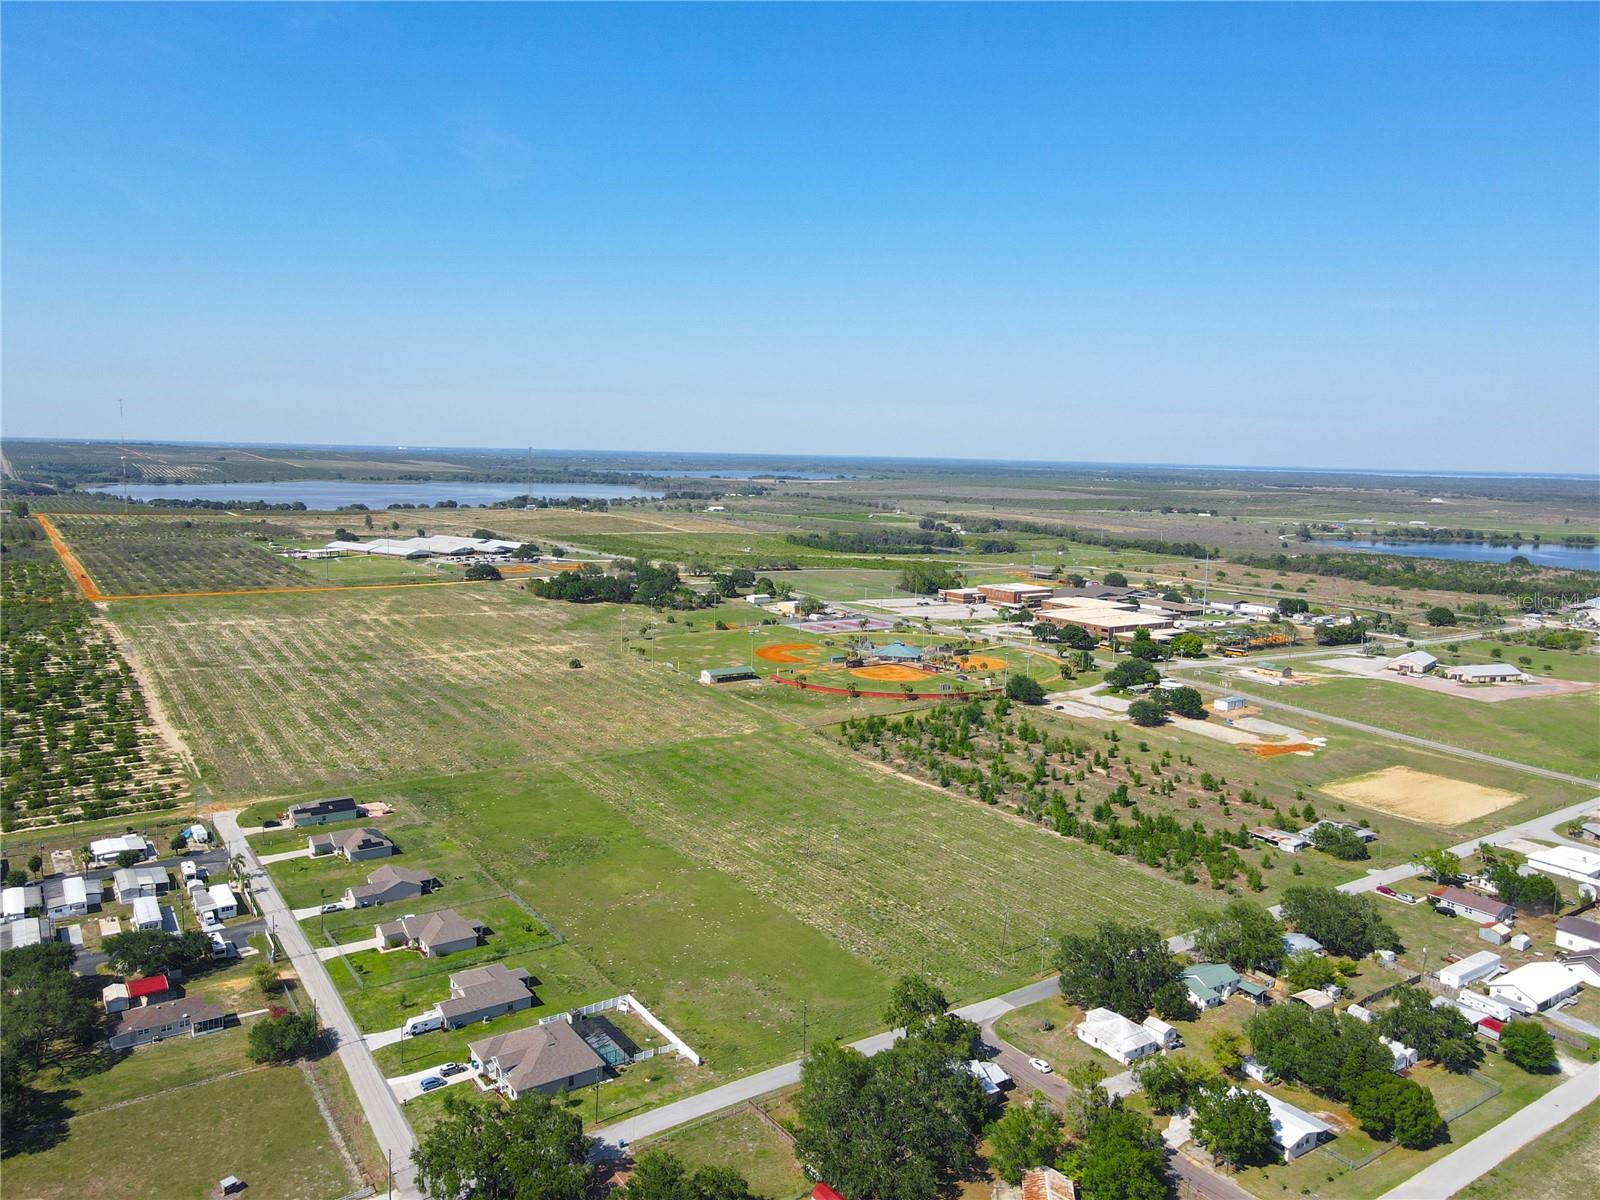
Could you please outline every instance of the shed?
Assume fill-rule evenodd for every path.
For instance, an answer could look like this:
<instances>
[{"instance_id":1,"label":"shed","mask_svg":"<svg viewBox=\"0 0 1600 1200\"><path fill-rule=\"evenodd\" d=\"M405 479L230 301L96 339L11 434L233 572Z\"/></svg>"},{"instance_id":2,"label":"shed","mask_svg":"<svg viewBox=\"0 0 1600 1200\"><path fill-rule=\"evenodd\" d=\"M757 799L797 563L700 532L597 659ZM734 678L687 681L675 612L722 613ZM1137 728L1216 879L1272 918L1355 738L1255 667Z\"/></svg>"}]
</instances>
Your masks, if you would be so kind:
<instances>
[{"instance_id":1,"label":"shed","mask_svg":"<svg viewBox=\"0 0 1600 1200\"><path fill-rule=\"evenodd\" d=\"M1213 706L1216 712L1234 712L1242 710L1248 706L1249 701L1241 696L1231 695L1222 697L1215 701Z\"/></svg>"},{"instance_id":2,"label":"shed","mask_svg":"<svg viewBox=\"0 0 1600 1200\"><path fill-rule=\"evenodd\" d=\"M1490 977L1504 970L1501 956L1491 951L1481 951L1455 962L1441 967L1437 973L1440 982L1450 987L1460 989Z\"/></svg>"},{"instance_id":3,"label":"shed","mask_svg":"<svg viewBox=\"0 0 1600 1200\"><path fill-rule=\"evenodd\" d=\"M698 677L701 684L712 685L744 680L757 679L757 674L753 669L746 667L716 667L703 669Z\"/></svg>"}]
</instances>

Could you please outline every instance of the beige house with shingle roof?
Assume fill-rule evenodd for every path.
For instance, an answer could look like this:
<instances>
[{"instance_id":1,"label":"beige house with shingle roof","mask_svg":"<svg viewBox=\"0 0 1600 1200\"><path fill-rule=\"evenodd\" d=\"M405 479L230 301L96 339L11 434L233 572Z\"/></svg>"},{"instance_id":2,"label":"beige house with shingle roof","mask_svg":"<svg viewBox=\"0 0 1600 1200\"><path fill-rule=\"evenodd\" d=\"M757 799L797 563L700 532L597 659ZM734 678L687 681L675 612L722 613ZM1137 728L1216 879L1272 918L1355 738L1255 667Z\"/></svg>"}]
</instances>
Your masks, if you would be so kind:
<instances>
[{"instance_id":1,"label":"beige house with shingle roof","mask_svg":"<svg viewBox=\"0 0 1600 1200\"><path fill-rule=\"evenodd\" d=\"M480 944L485 926L480 922L462 917L451 908L425 914L405 916L396 921L375 925L375 936L383 948L407 947L417 949L426 956L439 957L473 948Z\"/></svg>"},{"instance_id":2,"label":"beige house with shingle roof","mask_svg":"<svg viewBox=\"0 0 1600 1200\"><path fill-rule=\"evenodd\" d=\"M470 1043L469 1052L472 1067L513 1101L524 1092L537 1091L552 1094L597 1083L605 1079L607 1069L603 1060L576 1032L567 1019L558 1019Z\"/></svg>"}]
</instances>

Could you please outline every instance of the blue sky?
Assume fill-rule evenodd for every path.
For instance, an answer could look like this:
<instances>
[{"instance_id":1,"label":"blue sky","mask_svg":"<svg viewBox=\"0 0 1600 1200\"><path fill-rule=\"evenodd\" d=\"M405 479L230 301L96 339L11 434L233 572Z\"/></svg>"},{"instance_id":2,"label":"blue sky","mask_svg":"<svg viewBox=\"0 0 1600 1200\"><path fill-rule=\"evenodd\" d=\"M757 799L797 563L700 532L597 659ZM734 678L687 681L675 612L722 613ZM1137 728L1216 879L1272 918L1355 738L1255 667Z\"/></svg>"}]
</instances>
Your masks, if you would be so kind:
<instances>
[{"instance_id":1,"label":"blue sky","mask_svg":"<svg viewBox=\"0 0 1600 1200\"><path fill-rule=\"evenodd\" d=\"M156 438L807 452L1556 471L1600 469L1600 135L1596 52L1600 11L1593 5L1227 6L123 6L6 4L3 33L3 428L9 436L116 436L116 398L127 399L129 436Z\"/></svg>"}]
</instances>

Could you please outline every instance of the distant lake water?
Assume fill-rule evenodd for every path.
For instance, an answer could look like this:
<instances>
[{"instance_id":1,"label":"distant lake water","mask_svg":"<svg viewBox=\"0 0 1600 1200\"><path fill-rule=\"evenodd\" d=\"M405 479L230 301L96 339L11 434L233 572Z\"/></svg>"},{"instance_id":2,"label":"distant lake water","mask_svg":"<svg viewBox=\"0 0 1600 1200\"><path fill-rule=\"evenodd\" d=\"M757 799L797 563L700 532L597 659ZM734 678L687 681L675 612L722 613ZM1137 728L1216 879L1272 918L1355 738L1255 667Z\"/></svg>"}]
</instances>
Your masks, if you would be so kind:
<instances>
[{"instance_id":1,"label":"distant lake water","mask_svg":"<svg viewBox=\"0 0 1600 1200\"><path fill-rule=\"evenodd\" d=\"M461 506L490 504L526 494L545 499L614 499L659 498L663 493L629 485L593 484L553 484L532 486L514 483L423 481L368 482L341 480L280 480L254 483L144 484L129 485L125 492L134 500L199 500L243 503L253 501L288 504L299 502L314 510L332 510L359 503L379 511L392 504L434 505L441 501L454 501ZM104 495L120 496L125 493L118 485L88 489Z\"/></svg>"},{"instance_id":2,"label":"distant lake water","mask_svg":"<svg viewBox=\"0 0 1600 1200\"><path fill-rule=\"evenodd\" d=\"M1600 571L1600 547L1563 546L1557 543L1511 545L1459 542L1426 542L1356 541L1330 543L1338 547L1355 551L1484 563L1508 563L1513 556L1521 555L1537 566Z\"/></svg>"}]
</instances>

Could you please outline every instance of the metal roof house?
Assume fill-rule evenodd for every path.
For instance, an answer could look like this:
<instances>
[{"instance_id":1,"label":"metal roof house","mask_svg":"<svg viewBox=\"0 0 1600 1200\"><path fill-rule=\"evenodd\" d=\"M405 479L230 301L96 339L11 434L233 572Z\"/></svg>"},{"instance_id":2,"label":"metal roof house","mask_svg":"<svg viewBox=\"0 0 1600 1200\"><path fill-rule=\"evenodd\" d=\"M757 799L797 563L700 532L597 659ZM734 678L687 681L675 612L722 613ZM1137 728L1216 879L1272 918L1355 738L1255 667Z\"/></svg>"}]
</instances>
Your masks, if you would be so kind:
<instances>
[{"instance_id":1,"label":"metal roof house","mask_svg":"<svg viewBox=\"0 0 1600 1200\"><path fill-rule=\"evenodd\" d=\"M154 857L154 847L143 835L132 833L121 836L94 840L90 844L90 856L96 865L105 865L115 861L122 853L131 851L139 853L143 859Z\"/></svg>"},{"instance_id":2,"label":"metal roof house","mask_svg":"<svg viewBox=\"0 0 1600 1200\"><path fill-rule=\"evenodd\" d=\"M1600 949L1600 923L1585 916L1566 916L1557 920L1555 940L1558 948L1569 952L1584 953Z\"/></svg>"},{"instance_id":3,"label":"metal roof house","mask_svg":"<svg viewBox=\"0 0 1600 1200\"><path fill-rule=\"evenodd\" d=\"M112 878L113 892L119 902L128 903L139 897L152 897L165 894L170 888L170 879L166 870L158 867L131 867L117 869Z\"/></svg>"},{"instance_id":4,"label":"metal roof house","mask_svg":"<svg viewBox=\"0 0 1600 1200\"><path fill-rule=\"evenodd\" d=\"M0 951L6 951L44 943L54 940L54 926L48 917L26 917L14 921L0 922Z\"/></svg>"},{"instance_id":5,"label":"metal roof house","mask_svg":"<svg viewBox=\"0 0 1600 1200\"><path fill-rule=\"evenodd\" d=\"M1437 972L1438 980L1450 987L1461 989L1490 977L1503 970L1503 963L1500 955L1491 951L1480 951L1456 962L1441 966Z\"/></svg>"},{"instance_id":6,"label":"metal roof house","mask_svg":"<svg viewBox=\"0 0 1600 1200\"><path fill-rule=\"evenodd\" d=\"M153 896L138 896L132 902L132 923L135 929L142 930L159 929L163 928L165 921L160 902Z\"/></svg>"},{"instance_id":7,"label":"metal roof house","mask_svg":"<svg viewBox=\"0 0 1600 1200\"><path fill-rule=\"evenodd\" d=\"M1239 989L1242 977L1229 964L1201 963L1183 969L1180 978L1195 1004L1202 1009L1217 1006Z\"/></svg>"},{"instance_id":8,"label":"metal roof house","mask_svg":"<svg viewBox=\"0 0 1600 1200\"><path fill-rule=\"evenodd\" d=\"M1531 681L1531 677L1516 667L1508 664L1470 664L1447 666L1443 673L1446 679L1469 684L1524 683Z\"/></svg>"},{"instance_id":9,"label":"metal roof house","mask_svg":"<svg viewBox=\"0 0 1600 1200\"><path fill-rule=\"evenodd\" d=\"M1527 855L1527 866L1538 872L1583 883L1593 884L1600 883L1600 853L1574 846L1558 845Z\"/></svg>"},{"instance_id":10,"label":"metal roof house","mask_svg":"<svg viewBox=\"0 0 1600 1200\"><path fill-rule=\"evenodd\" d=\"M1160 1044L1155 1036L1140 1025L1109 1009L1097 1008L1087 1012L1075 1031L1077 1037L1086 1044L1108 1055L1123 1065L1127 1065L1160 1050Z\"/></svg>"},{"instance_id":11,"label":"metal roof house","mask_svg":"<svg viewBox=\"0 0 1600 1200\"><path fill-rule=\"evenodd\" d=\"M1323 1137L1332 1133L1332 1129L1317 1118L1265 1091L1258 1091L1269 1107L1274 1142L1290 1162L1315 1148Z\"/></svg>"},{"instance_id":12,"label":"metal roof house","mask_svg":"<svg viewBox=\"0 0 1600 1200\"><path fill-rule=\"evenodd\" d=\"M1301 953L1309 953L1321 956L1324 952L1324 948L1320 942L1306 935L1296 932L1289 932L1282 935L1281 944L1286 955L1291 955Z\"/></svg>"},{"instance_id":13,"label":"metal roof house","mask_svg":"<svg viewBox=\"0 0 1600 1200\"><path fill-rule=\"evenodd\" d=\"M1551 962L1537 962L1527 964L1487 983L1486 987L1490 995L1505 1002L1521 1013L1529 1014L1544 1011L1560 1001L1577 993L1582 983L1578 973L1563 964Z\"/></svg>"},{"instance_id":14,"label":"metal roof house","mask_svg":"<svg viewBox=\"0 0 1600 1200\"><path fill-rule=\"evenodd\" d=\"M42 888L37 884L7 886L0 893L0 918L8 922L39 914L43 906Z\"/></svg>"},{"instance_id":15,"label":"metal roof house","mask_svg":"<svg viewBox=\"0 0 1600 1200\"><path fill-rule=\"evenodd\" d=\"M757 673L749 667L726 666L701 669L699 680L700 684L712 685L758 678Z\"/></svg>"},{"instance_id":16,"label":"metal roof house","mask_svg":"<svg viewBox=\"0 0 1600 1200\"><path fill-rule=\"evenodd\" d=\"M1438 658L1421 650L1413 650L1387 662L1384 669L1404 675L1423 675L1433 670L1438 664Z\"/></svg>"}]
</instances>

